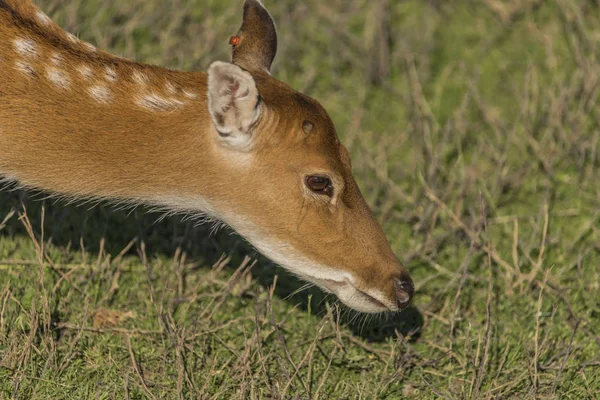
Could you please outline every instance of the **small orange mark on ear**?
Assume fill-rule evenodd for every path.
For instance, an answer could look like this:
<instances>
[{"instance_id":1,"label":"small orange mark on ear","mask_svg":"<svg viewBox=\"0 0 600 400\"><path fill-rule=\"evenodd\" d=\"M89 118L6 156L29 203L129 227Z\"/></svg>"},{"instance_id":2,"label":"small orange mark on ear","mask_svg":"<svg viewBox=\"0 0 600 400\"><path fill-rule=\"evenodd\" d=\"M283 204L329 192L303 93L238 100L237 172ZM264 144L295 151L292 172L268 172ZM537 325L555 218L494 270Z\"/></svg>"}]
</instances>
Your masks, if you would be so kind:
<instances>
[{"instance_id":1,"label":"small orange mark on ear","mask_svg":"<svg viewBox=\"0 0 600 400\"><path fill-rule=\"evenodd\" d=\"M240 41L240 37L238 36L231 36L230 41L229 39L229 44L235 47L236 46L238 45Z\"/></svg>"}]
</instances>

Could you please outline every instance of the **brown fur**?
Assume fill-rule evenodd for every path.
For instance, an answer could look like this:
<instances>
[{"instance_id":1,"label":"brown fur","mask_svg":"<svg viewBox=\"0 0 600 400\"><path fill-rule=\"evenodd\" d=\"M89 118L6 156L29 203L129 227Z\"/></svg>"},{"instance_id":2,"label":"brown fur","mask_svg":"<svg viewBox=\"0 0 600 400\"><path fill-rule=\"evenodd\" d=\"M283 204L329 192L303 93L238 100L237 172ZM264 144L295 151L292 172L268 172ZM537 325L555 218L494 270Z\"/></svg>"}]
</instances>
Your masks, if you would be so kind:
<instances>
[{"instance_id":1,"label":"brown fur","mask_svg":"<svg viewBox=\"0 0 600 400\"><path fill-rule=\"evenodd\" d=\"M373 217L353 178L348 153L338 139L332 122L319 103L271 77L267 71L274 56L272 39L261 46L263 56L252 60L246 51L256 51L250 36L244 37L234 56L253 74L265 110L252 132L254 142L251 164L236 163L236 153L218 148L217 134L207 112L207 75L202 72L179 72L122 59L100 51L91 51L82 44L71 42L57 25L43 26L34 18L38 9L28 1L0 0L0 155L0 174L30 187L74 197L92 197L162 204L162 198L203 198L220 208L228 209L321 264L353 274L361 291L377 290L393 301L395 297L393 278L411 282L410 278L393 253L382 230ZM301 176L321 171L334 176L338 194L331 202L316 195L307 195ZM143 89L167 98L173 96L185 102L184 106L168 111L149 111L136 104L134 98ZM32 77L14 68L20 57L11 45L16 38L31 39L36 43L39 55L27 61L36 73ZM43 75L54 53L63 57L58 68L68 73L71 81L70 89L60 89ZM86 91L93 83L109 87L114 97L110 104L99 104ZM93 70L92 82L76 71L83 64ZM110 83L104 75L106 66L113 68L119 79ZM143 87L134 77L134 72L146 74L149 81ZM315 126L308 135L302 128L306 120ZM198 93L195 99L185 97L183 90ZM244 32L257 31L247 24ZM166 87L167 82L171 83L176 93Z\"/></svg>"}]
</instances>

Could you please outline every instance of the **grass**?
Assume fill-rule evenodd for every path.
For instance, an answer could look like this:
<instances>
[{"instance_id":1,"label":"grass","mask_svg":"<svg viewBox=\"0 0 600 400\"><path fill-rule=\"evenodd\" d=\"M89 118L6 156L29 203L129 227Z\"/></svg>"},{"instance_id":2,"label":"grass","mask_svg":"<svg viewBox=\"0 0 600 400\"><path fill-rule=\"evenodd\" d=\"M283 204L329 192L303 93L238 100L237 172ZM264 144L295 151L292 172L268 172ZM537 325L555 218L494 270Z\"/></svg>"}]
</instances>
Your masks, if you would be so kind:
<instances>
[{"instance_id":1,"label":"grass","mask_svg":"<svg viewBox=\"0 0 600 400\"><path fill-rule=\"evenodd\" d=\"M413 307L397 315L366 317L341 309L338 304L315 289L293 293L302 285L227 231L209 236L209 228L173 218L160 222L141 208L128 213L107 207L84 208L34 199L29 192L0 193L0 397L22 399L141 398L288 399L513 398L596 399L600 390L600 116L597 100L600 88L600 4L596 1L487 0L483 1L265 0L278 24L281 44L273 75L323 102L352 156L356 178L394 248L414 276L418 291ZM211 60L228 60L227 40L240 26L240 2L231 0L129 1L43 0L39 5L64 27L103 48L145 62L186 69L206 69Z\"/></svg>"}]
</instances>

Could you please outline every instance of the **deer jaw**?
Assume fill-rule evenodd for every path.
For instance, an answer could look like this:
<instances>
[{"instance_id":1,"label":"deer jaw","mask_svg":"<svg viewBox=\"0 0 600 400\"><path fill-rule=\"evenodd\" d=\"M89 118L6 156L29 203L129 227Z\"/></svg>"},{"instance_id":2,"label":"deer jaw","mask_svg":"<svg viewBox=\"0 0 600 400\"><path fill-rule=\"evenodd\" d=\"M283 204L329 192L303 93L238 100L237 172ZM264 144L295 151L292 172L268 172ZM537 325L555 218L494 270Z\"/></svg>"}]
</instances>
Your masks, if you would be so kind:
<instances>
[{"instance_id":1,"label":"deer jaw","mask_svg":"<svg viewBox=\"0 0 600 400\"><path fill-rule=\"evenodd\" d=\"M342 302L357 310L366 312L397 311L409 306L414 290L410 277L392 251L380 226L374 219L353 178L348 153L339 141L333 124L322 105L273 78L269 72L275 53L277 40L273 20L258 0L245 0L244 21L234 48L232 63L214 62L207 74L178 72L139 64L110 55L80 41L56 27L27 0L0 0L0 61L0 80L5 83L0 92L0 176L23 185L74 198L98 198L156 205L173 210L206 214L224 221L268 257L299 276L338 296Z\"/></svg>"}]
</instances>

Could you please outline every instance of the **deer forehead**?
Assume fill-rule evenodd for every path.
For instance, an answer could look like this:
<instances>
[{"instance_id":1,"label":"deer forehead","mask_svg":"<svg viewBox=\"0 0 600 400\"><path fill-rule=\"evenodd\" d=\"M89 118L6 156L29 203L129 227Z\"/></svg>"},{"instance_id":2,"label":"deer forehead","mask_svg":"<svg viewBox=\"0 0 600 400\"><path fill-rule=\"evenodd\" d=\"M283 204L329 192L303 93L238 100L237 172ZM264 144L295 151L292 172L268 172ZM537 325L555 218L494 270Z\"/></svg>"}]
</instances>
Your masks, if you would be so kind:
<instances>
[{"instance_id":1,"label":"deer forehead","mask_svg":"<svg viewBox=\"0 0 600 400\"><path fill-rule=\"evenodd\" d=\"M257 79L257 86L262 99L267 106L277 118L287 131L292 131L296 132L300 139L309 141L314 140L319 140L330 143L337 146L338 142L334 125L324 107L316 100L293 89L279 81L269 76L266 79L261 77Z\"/></svg>"}]
</instances>

